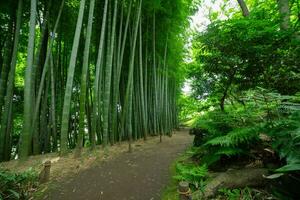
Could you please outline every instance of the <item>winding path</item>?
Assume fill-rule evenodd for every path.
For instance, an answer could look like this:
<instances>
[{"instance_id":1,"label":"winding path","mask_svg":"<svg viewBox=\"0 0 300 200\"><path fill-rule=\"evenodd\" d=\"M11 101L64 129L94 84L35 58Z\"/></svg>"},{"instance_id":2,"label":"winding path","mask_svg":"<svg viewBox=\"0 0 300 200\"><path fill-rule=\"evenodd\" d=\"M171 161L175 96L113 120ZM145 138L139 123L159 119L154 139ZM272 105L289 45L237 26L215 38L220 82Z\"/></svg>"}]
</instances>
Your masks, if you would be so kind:
<instances>
[{"instance_id":1,"label":"winding path","mask_svg":"<svg viewBox=\"0 0 300 200\"><path fill-rule=\"evenodd\" d=\"M58 187L48 193L46 199L53 200L159 200L162 191L170 179L169 167L174 160L192 143L192 138L188 133L187 130L178 131L170 138L165 136L162 143L158 143L159 138L154 138L155 142L149 143L145 143L142 147L138 146L134 146L134 153L124 153L113 159L90 168L80 173L67 182L59 183Z\"/></svg>"}]
</instances>

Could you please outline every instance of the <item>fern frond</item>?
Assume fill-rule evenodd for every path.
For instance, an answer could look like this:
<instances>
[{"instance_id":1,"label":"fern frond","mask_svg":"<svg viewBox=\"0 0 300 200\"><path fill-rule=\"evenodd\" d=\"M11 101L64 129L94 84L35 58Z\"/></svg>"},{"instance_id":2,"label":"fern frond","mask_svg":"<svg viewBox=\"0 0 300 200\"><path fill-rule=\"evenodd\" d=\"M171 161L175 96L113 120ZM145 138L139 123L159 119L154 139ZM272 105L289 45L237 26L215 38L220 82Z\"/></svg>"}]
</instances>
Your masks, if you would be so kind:
<instances>
[{"instance_id":1,"label":"fern frond","mask_svg":"<svg viewBox=\"0 0 300 200\"><path fill-rule=\"evenodd\" d=\"M176 165L176 176L174 176L172 177L176 180L183 181L181 180L187 181L191 184L193 184L197 189L199 185L199 184L203 183L203 180L206 176L208 172L208 170L207 165L197 166L190 164L183 164L179 162Z\"/></svg>"},{"instance_id":2,"label":"fern frond","mask_svg":"<svg viewBox=\"0 0 300 200\"><path fill-rule=\"evenodd\" d=\"M225 147L221 147L223 148L219 148L216 153L215 151L216 156L217 155L223 155L230 156L239 155L245 152L243 151L245 150L243 150L239 148Z\"/></svg>"},{"instance_id":3,"label":"fern frond","mask_svg":"<svg viewBox=\"0 0 300 200\"><path fill-rule=\"evenodd\" d=\"M216 137L210 140L205 143L206 146L215 146L230 147L234 147L238 146L242 144L248 144L254 141L258 140L258 130L260 130L256 127L244 127L246 128L241 128L235 129L224 136Z\"/></svg>"}]
</instances>

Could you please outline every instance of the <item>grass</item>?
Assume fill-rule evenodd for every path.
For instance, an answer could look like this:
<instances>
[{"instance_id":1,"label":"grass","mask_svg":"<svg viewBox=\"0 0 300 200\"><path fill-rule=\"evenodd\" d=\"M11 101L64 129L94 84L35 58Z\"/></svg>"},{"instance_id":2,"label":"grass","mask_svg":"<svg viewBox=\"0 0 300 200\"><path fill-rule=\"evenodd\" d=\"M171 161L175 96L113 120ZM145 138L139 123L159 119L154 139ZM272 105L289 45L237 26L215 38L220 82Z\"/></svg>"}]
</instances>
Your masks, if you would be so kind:
<instances>
[{"instance_id":1,"label":"grass","mask_svg":"<svg viewBox=\"0 0 300 200\"><path fill-rule=\"evenodd\" d=\"M168 186L164 189L161 200L173 200L178 199L177 186L178 183L177 182L175 179L171 178L171 180L169 182ZM172 175L173 177L176 173L176 163L177 163L179 159L178 159L172 163L169 170L170 170L171 177Z\"/></svg>"},{"instance_id":2,"label":"grass","mask_svg":"<svg viewBox=\"0 0 300 200\"><path fill-rule=\"evenodd\" d=\"M177 189L178 187L178 181L173 178L171 178L168 185L165 188L162 193L162 197L161 200L175 200L179 198L178 195ZM176 175L176 164L181 161L185 160L189 157L187 154L188 151L189 153L189 147L187 150L174 161L169 168L169 169L171 176L172 177Z\"/></svg>"}]
</instances>

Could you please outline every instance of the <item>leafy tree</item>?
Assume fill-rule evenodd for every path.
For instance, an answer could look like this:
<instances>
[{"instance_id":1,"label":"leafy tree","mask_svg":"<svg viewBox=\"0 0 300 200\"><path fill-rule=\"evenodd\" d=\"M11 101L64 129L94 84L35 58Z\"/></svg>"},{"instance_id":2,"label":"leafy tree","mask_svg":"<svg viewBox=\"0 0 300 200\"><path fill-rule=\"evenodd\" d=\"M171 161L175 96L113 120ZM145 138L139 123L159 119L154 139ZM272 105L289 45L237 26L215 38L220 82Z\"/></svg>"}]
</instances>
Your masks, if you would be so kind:
<instances>
[{"instance_id":1,"label":"leafy tree","mask_svg":"<svg viewBox=\"0 0 300 200\"><path fill-rule=\"evenodd\" d=\"M201 97L205 94L209 93L216 96L220 99L220 108L224 111L224 101L230 94L249 89L258 86L270 89L275 89L284 94L294 94L299 91L298 84L293 84L300 80L294 74L300 73L293 66L299 65L294 56L298 54L297 41L293 41L293 33L289 32L278 31L278 22L267 19L262 19L255 16L246 18L234 18L227 21L219 21L210 25L206 31L195 38L194 51L195 61L190 70L190 76L195 87L196 95ZM285 82L287 74L289 76L289 80Z\"/></svg>"}]
</instances>

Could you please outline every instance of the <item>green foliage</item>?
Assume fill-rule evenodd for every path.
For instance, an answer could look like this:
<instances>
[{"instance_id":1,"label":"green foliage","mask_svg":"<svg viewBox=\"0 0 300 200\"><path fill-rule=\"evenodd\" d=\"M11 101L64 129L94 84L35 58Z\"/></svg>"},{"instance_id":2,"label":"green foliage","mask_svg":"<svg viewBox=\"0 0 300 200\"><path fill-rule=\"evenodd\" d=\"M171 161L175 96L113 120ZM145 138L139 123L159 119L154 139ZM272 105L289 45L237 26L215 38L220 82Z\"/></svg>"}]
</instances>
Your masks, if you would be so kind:
<instances>
[{"instance_id":1,"label":"green foliage","mask_svg":"<svg viewBox=\"0 0 300 200\"><path fill-rule=\"evenodd\" d=\"M22 53L19 53L18 56L18 62L16 67L17 67L15 78L15 86L18 88L23 88L24 86L24 82L25 66L26 58L26 54Z\"/></svg>"},{"instance_id":2,"label":"green foliage","mask_svg":"<svg viewBox=\"0 0 300 200\"><path fill-rule=\"evenodd\" d=\"M220 194L218 199L235 200L258 200L269 199L273 199L273 196L263 191L261 191L247 187L243 189L220 189L219 192Z\"/></svg>"},{"instance_id":3,"label":"green foliage","mask_svg":"<svg viewBox=\"0 0 300 200\"><path fill-rule=\"evenodd\" d=\"M287 96L265 90L260 88L246 92L244 96L238 97L245 102L245 106L237 105L229 105L226 112L219 111L218 109L212 109L196 119L193 127L207 132L204 142L200 149L205 152L201 157L202 161L209 165L217 161L223 156L230 157L240 155L249 155L251 149L255 148L256 144L262 143L259 136L262 133L269 135L272 139L272 146L275 151L279 153L280 157L286 161L286 165L276 170L276 172L284 172L300 170L300 151L299 147L300 141L300 116L298 100L298 96Z\"/></svg>"},{"instance_id":4,"label":"green foliage","mask_svg":"<svg viewBox=\"0 0 300 200\"><path fill-rule=\"evenodd\" d=\"M201 160L209 165L217 161L223 156L230 157L249 153L252 146L256 144L259 140L258 132L259 128L249 127L242 128L236 128L229 132L225 132L220 136L215 135L211 135L207 142L202 146L206 149L205 154Z\"/></svg>"},{"instance_id":5,"label":"green foliage","mask_svg":"<svg viewBox=\"0 0 300 200\"><path fill-rule=\"evenodd\" d=\"M231 130L230 126L228 126L229 120L228 122L228 118L224 117L226 116L226 114L217 110L213 110L208 112L203 115L198 117L195 121L193 125L193 127L202 129L208 132L209 134L214 135L221 135L224 131L226 132Z\"/></svg>"},{"instance_id":6,"label":"green foliage","mask_svg":"<svg viewBox=\"0 0 300 200\"><path fill-rule=\"evenodd\" d=\"M180 95L178 102L179 115L179 119L181 122L185 122L194 118L198 113L199 109L199 105L200 105L199 101L195 99L192 97L182 94L183 95Z\"/></svg>"},{"instance_id":7,"label":"green foliage","mask_svg":"<svg viewBox=\"0 0 300 200\"><path fill-rule=\"evenodd\" d=\"M203 140L204 142L203 147L206 153L202 159L209 165L219 160L223 156L227 156L229 157L237 155L246 154L248 153L252 145L256 144L259 140L259 133L261 129L261 125L256 123L263 114L259 112L254 112L254 107L249 106L249 109L245 109L245 107L241 106L228 106L227 112L223 112L215 108L198 117L194 122L193 127L201 130L207 132L206 136Z\"/></svg>"},{"instance_id":8,"label":"green foliage","mask_svg":"<svg viewBox=\"0 0 300 200\"><path fill-rule=\"evenodd\" d=\"M286 165L276 170L276 172L283 172L300 171L300 111L292 113L289 117L283 119L279 119L273 122L272 124L268 125L269 130L269 134L273 137L273 148L278 151L281 158L286 160Z\"/></svg>"},{"instance_id":9,"label":"green foliage","mask_svg":"<svg viewBox=\"0 0 300 200\"><path fill-rule=\"evenodd\" d=\"M227 199L230 200L234 200L239 199L248 200L252 199L251 196L251 192L249 188L245 188L244 190L236 189L228 190L230 189L220 189L219 191L222 195L223 196Z\"/></svg>"},{"instance_id":10,"label":"green foliage","mask_svg":"<svg viewBox=\"0 0 300 200\"><path fill-rule=\"evenodd\" d=\"M176 180L181 181L187 181L195 187L196 189L203 184L204 179L208 172L207 165L197 166L193 164L187 164L178 162L176 165L176 175L172 177Z\"/></svg>"},{"instance_id":11,"label":"green foliage","mask_svg":"<svg viewBox=\"0 0 300 200\"><path fill-rule=\"evenodd\" d=\"M251 15L245 18L238 15L234 15L227 20L214 20L205 31L195 34L193 45L193 56L194 62L188 67L189 77L192 81L192 85L194 96L202 99L213 98L217 98L219 102L223 96L227 99L231 94L236 95L243 91L252 89L258 86L273 90L276 89L279 93L292 95L300 91L299 84L300 78L299 73L299 69L294 66L299 66L299 40L295 38L294 32L299 31L299 27L295 26L292 30L282 31L279 27L279 17L276 5L276 2L264 1L251 5Z\"/></svg>"},{"instance_id":12,"label":"green foliage","mask_svg":"<svg viewBox=\"0 0 300 200\"><path fill-rule=\"evenodd\" d=\"M95 146L107 141L112 144L118 141L129 140L129 130L127 123L131 125L134 141L148 134L171 134L173 128L178 126L177 113L177 98L180 93L180 88L184 81L185 71L183 62L186 51L185 45L189 36L187 32L189 25L189 16L197 10L199 0L125 0L109 1L108 9L105 9L105 1L96 1L93 16L88 16L89 8L93 1L84 0L65 0L58 3L51 1L38 1L36 6L33 1L20 1L0 2L0 119L5 126L1 126L0 136L6 140L0 148L0 161L3 161L2 154L6 157L18 158L25 147L31 147L23 153L33 155L74 148L76 146ZM121 116L126 112L124 99L126 86L129 82L132 93L132 97L128 105L133 108L128 109L131 117L121 120ZM15 49L17 60L16 69L14 73L11 56ZM8 75L11 71L10 82L14 82L14 88L7 87ZM17 32L20 32L20 41L14 38ZM19 2L23 2L23 9L17 9ZM137 12L139 3L141 3L140 18ZM36 54L32 60L28 52ZM128 74L132 74L133 81L128 79ZM33 14L38 10L37 20L32 19L37 15ZM16 18L19 10L21 19ZM19 22L21 31L16 30ZM4 101L11 105L4 107ZM30 139L33 145L26 145ZM1 114L2 109L5 115L5 120ZM26 48L29 40L31 48ZM24 119L24 107L27 114ZM13 48L14 41L19 41ZM30 60L30 64L26 64L26 60ZM32 115L28 115L29 107ZM32 95L27 95L30 89ZM112 62L113 69L109 70ZM133 48L135 41L137 48ZM32 21L28 24L31 15ZM93 26L91 33L89 27ZM79 105L81 110L78 115Z\"/></svg>"},{"instance_id":13,"label":"green foliage","mask_svg":"<svg viewBox=\"0 0 300 200\"><path fill-rule=\"evenodd\" d=\"M290 175L298 174L300 170L300 119L299 115L300 105L299 97L300 85L299 59L300 54L299 41L299 1L286 1L291 13L283 13L280 1L262 0L250 0L245 2L251 14L245 18L240 10L234 9L230 10L230 5L226 5L228 1L216 5L222 7L219 13L209 7L208 19L210 23L203 31L194 34L192 49L192 62L187 68L188 76L192 89L192 96L200 101L202 105L198 106L198 115L194 121L192 128L193 132L205 133L205 137L195 137L198 151L194 151L194 157L209 166L216 162L236 161L240 158L249 160L254 159L262 159L263 163L267 160L252 152L261 151L265 148L271 148L275 151L272 162L276 162L282 166L270 178L277 178L286 173ZM252 191L232 190L222 191L227 199L250 199L255 196ZM282 26L285 21L291 25L286 28ZM289 20L284 14L289 14ZM202 7L206 6L204 1ZM281 158L280 162L277 155Z\"/></svg>"},{"instance_id":14,"label":"green foliage","mask_svg":"<svg viewBox=\"0 0 300 200\"><path fill-rule=\"evenodd\" d=\"M258 140L258 129L255 127L244 127L242 128L237 128L227 133L226 135L217 137L214 138L205 143L205 145L210 146L216 146L218 145L222 147L237 147L241 145L250 144L256 140Z\"/></svg>"},{"instance_id":15,"label":"green foliage","mask_svg":"<svg viewBox=\"0 0 300 200\"><path fill-rule=\"evenodd\" d=\"M36 173L31 170L21 173L14 173L7 171L0 170L0 199L12 199L10 200L17 199L28 199L30 196L30 191L37 186L37 177Z\"/></svg>"}]
</instances>

